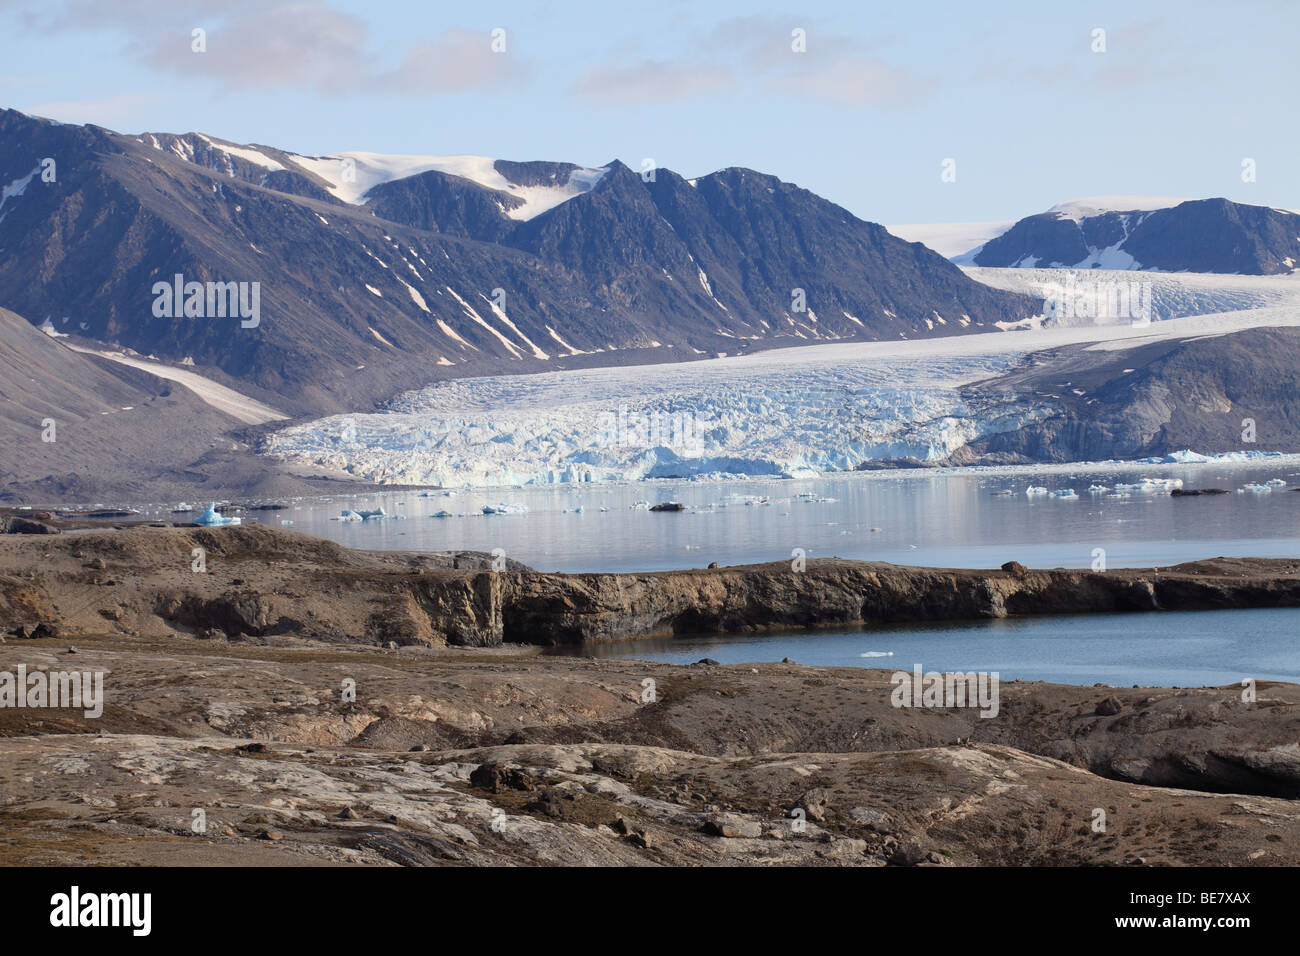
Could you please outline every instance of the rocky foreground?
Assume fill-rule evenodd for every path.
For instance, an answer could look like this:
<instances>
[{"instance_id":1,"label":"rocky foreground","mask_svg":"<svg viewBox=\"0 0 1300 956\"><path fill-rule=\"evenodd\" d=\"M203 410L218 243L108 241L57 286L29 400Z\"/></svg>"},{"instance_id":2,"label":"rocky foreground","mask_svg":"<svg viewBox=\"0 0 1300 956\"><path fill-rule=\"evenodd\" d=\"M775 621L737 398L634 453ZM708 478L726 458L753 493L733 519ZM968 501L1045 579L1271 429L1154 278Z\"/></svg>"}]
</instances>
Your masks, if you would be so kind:
<instances>
[{"instance_id":1,"label":"rocky foreground","mask_svg":"<svg viewBox=\"0 0 1300 956\"><path fill-rule=\"evenodd\" d=\"M137 527L0 538L0 670L103 672L106 703L98 718L77 709L0 708L0 863L348 864L1273 865L1300 865L1300 686L1259 683L1253 700L1238 687L1187 689L1080 687L1004 681L997 716L983 719L976 708L896 709L889 672L782 664L686 666L546 656L520 643L530 627L538 644L651 629L757 628L766 610L806 624L836 622L853 612L868 620L1059 609L1257 605L1294 605L1300 597L1300 561L1219 561L1156 571L948 571L838 562L642 575L565 575L483 570L484 556L355 553L303 535L255 527L211 529ZM193 571L193 548L202 548L207 571Z\"/></svg>"}]
</instances>

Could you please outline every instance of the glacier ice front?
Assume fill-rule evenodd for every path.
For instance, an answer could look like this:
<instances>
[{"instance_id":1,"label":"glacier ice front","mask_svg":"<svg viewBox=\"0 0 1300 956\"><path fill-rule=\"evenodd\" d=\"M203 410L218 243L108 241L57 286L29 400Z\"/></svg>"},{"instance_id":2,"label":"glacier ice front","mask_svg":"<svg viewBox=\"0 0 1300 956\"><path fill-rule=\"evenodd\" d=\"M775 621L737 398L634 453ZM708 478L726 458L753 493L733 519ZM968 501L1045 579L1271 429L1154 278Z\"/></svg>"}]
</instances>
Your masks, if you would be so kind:
<instances>
[{"instance_id":1,"label":"glacier ice front","mask_svg":"<svg viewBox=\"0 0 1300 956\"><path fill-rule=\"evenodd\" d=\"M906 360L852 361L838 350L806 349L673 365L597 369L447 381L400 396L385 413L330 417L282 430L268 437L265 451L291 461L376 482L463 487L513 486L668 478L697 479L810 477L853 469L866 460L900 458L939 460L973 440L1022 427L1054 412L1049 403L963 392L962 384L1007 370L1018 358L1014 352L956 357L923 353Z\"/></svg>"}]
</instances>

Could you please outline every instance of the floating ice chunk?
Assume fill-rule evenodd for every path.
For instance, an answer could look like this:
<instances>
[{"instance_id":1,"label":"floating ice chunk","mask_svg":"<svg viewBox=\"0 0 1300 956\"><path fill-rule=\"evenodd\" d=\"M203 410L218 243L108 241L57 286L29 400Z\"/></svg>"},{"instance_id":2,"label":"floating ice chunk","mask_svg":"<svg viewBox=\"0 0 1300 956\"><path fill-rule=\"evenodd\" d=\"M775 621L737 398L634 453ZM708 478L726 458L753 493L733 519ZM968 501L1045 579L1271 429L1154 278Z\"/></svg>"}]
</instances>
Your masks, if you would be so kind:
<instances>
[{"instance_id":1,"label":"floating ice chunk","mask_svg":"<svg viewBox=\"0 0 1300 956\"><path fill-rule=\"evenodd\" d=\"M1108 486L1102 484L1094 483L1089 486L1088 491L1094 494L1100 494L1109 491Z\"/></svg>"},{"instance_id":2,"label":"floating ice chunk","mask_svg":"<svg viewBox=\"0 0 1300 956\"><path fill-rule=\"evenodd\" d=\"M360 521L364 520L361 514L351 509L344 509L336 520L343 521Z\"/></svg>"},{"instance_id":3,"label":"floating ice chunk","mask_svg":"<svg viewBox=\"0 0 1300 956\"><path fill-rule=\"evenodd\" d=\"M1048 489L1043 486L1031 486L1026 489L1025 495L1029 497L1035 497L1046 496L1048 493Z\"/></svg>"},{"instance_id":4,"label":"floating ice chunk","mask_svg":"<svg viewBox=\"0 0 1300 956\"><path fill-rule=\"evenodd\" d=\"M1063 500L1078 500L1079 496L1073 489L1065 489L1052 492L1050 497Z\"/></svg>"},{"instance_id":5,"label":"floating ice chunk","mask_svg":"<svg viewBox=\"0 0 1300 956\"><path fill-rule=\"evenodd\" d=\"M199 517L195 519L195 523L207 526L217 526L238 525L242 523L240 517L227 517L218 512L216 509L215 503L211 503L208 509Z\"/></svg>"},{"instance_id":6,"label":"floating ice chunk","mask_svg":"<svg viewBox=\"0 0 1300 956\"><path fill-rule=\"evenodd\" d=\"M1165 456L1165 460L1172 463L1207 463L1213 460L1211 456L1207 456L1187 449L1184 449Z\"/></svg>"},{"instance_id":7,"label":"floating ice chunk","mask_svg":"<svg viewBox=\"0 0 1300 956\"><path fill-rule=\"evenodd\" d=\"M1285 487L1287 483L1285 480L1279 478L1275 478L1269 480L1266 484L1272 487Z\"/></svg>"},{"instance_id":8,"label":"floating ice chunk","mask_svg":"<svg viewBox=\"0 0 1300 956\"><path fill-rule=\"evenodd\" d=\"M444 510L439 510L439 511L429 516L431 517L438 518L442 518L453 517L453 514L451 512Z\"/></svg>"},{"instance_id":9,"label":"floating ice chunk","mask_svg":"<svg viewBox=\"0 0 1300 956\"><path fill-rule=\"evenodd\" d=\"M528 511L527 506L520 504L513 504L501 503L497 505L484 505L481 512L485 515L523 514Z\"/></svg>"}]
</instances>

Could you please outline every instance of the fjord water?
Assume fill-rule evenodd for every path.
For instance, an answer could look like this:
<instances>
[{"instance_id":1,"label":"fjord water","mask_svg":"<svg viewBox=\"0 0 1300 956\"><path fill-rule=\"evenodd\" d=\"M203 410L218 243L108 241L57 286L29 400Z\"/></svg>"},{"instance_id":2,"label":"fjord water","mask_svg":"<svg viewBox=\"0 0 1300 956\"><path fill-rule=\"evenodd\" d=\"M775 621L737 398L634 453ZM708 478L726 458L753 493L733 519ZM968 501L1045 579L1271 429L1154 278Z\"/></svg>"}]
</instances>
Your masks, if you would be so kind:
<instances>
[{"instance_id":1,"label":"fjord water","mask_svg":"<svg viewBox=\"0 0 1300 956\"><path fill-rule=\"evenodd\" d=\"M1300 468L1289 460L1263 465L1136 466L1125 468L853 474L810 480L588 484L428 493L407 491L294 501L282 512L247 512L245 520L279 523L356 548L426 551L503 549L507 555L540 570L633 572L789 560L795 548L813 558L830 556L939 567L994 568L1013 558L1031 567L1090 567L1100 547L1109 567L1158 567L1215 556L1300 557ZM1003 678L1080 684L1191 686L1235 684L1243 679L1300 681L1300 609L1241 610L1054 617L711 637L683 637L567 648L558 652L688 663L707 656L725 663L795 660L802 664L926 670L996 671ZM1089 484L1134 484L1144 477L1181 478L1186 488L1225 488L1229 494L1175 498L1164 492L1088 493ZM399 520L335 521L343 509L371 510L380 507ZM1077 500L1024 494L1028 485L1078 492ZM527 506L527 513L483 515L482 507L502 503ZM1265 493L1237 492L1238 488L1279 479L1288 483ZM652 513L644 505L680 500L688 511Z\"/></svg>"},{"instance_id":2,"label":"fjord water","mask_svg":"<svg viewBox=\"0 0 1300 956\"><path fill-rule=\"evenodd\" d=\"M1057 683L1192 687L1238 685L1241 680L1300 682L1300 650L1297 646L1300 610L1287 608L1061 616L839 630L641 640L555 649L552 653L687 664L707 657L724 664L782 661L787 655L801 665L880 668L909 671L918 663L926 670L953 672L997 672L1001 680L1039 680Z\"/></svg>"},{"instance_id":3,"label":"fjord water","mask_svg":"<svg viewBox=\"0 0 1300 956\"><path fill-rule=\"evenodd\" d=\"M302 499L284 511L247 515L244 520L293 521L293 528L361 549L430 551L503 549L508 556L540 570L630 572L789 560L795 548L812 558L833 556L937 567L990 568L1015 559L1030 567L1090 567L1100 547L1110 568L1159 566L1216 556L1300 557L1300 466L1289 465L1144 467L1062 472L855 474L809 480L580 484L439 493L390 492L352 498ZM1231 494L1174 498L1165 493L1132 492L1121 498L1088 493L1089 484L1135 483L1145 476L1183 479L1186 488L1219 487ZM406 520L336 521L342 509L380 508ZM1025 496L1028 485L1076 490L1078 500ZM688 507L683 513L654 513L634 505L678 500ZM1289 483L1266 494L1235 493L1239 487L1274 479ZM483 515L483 505L526 505L524 514Z\"/></svg>"}]
</instances>

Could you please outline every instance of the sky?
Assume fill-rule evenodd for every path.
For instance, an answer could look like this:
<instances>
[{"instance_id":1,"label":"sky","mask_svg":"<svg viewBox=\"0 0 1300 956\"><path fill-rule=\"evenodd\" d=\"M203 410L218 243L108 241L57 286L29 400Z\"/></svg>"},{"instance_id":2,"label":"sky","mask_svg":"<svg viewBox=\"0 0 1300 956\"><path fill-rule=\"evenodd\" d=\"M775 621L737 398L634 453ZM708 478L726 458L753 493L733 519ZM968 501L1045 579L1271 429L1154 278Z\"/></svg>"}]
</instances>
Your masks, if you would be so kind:
<instances>
[{"instance_id":1,"label":"sky","mask_svg":"<svg viewBox=\"0 0 1300 956\"><path fill-rule=\"evenodd\" d=\"M1032 2L690 2L446 2L442 0L0 0L0 105L72 123L90 122L123 132L202 132L238 143L261 143L312 156L347 150L418 154L478 154L517 160L560 160L596 167L616 158L639 170L647 160L692 178L728 166L752 167L813 191L874 222L911 223L1013 220L1067 199L1104 195L1211 197L1300 209L1300 128L1292 101L1300 84L1300 4L1292 0L1052 3Z\"/></svg>"}]
</instances>

